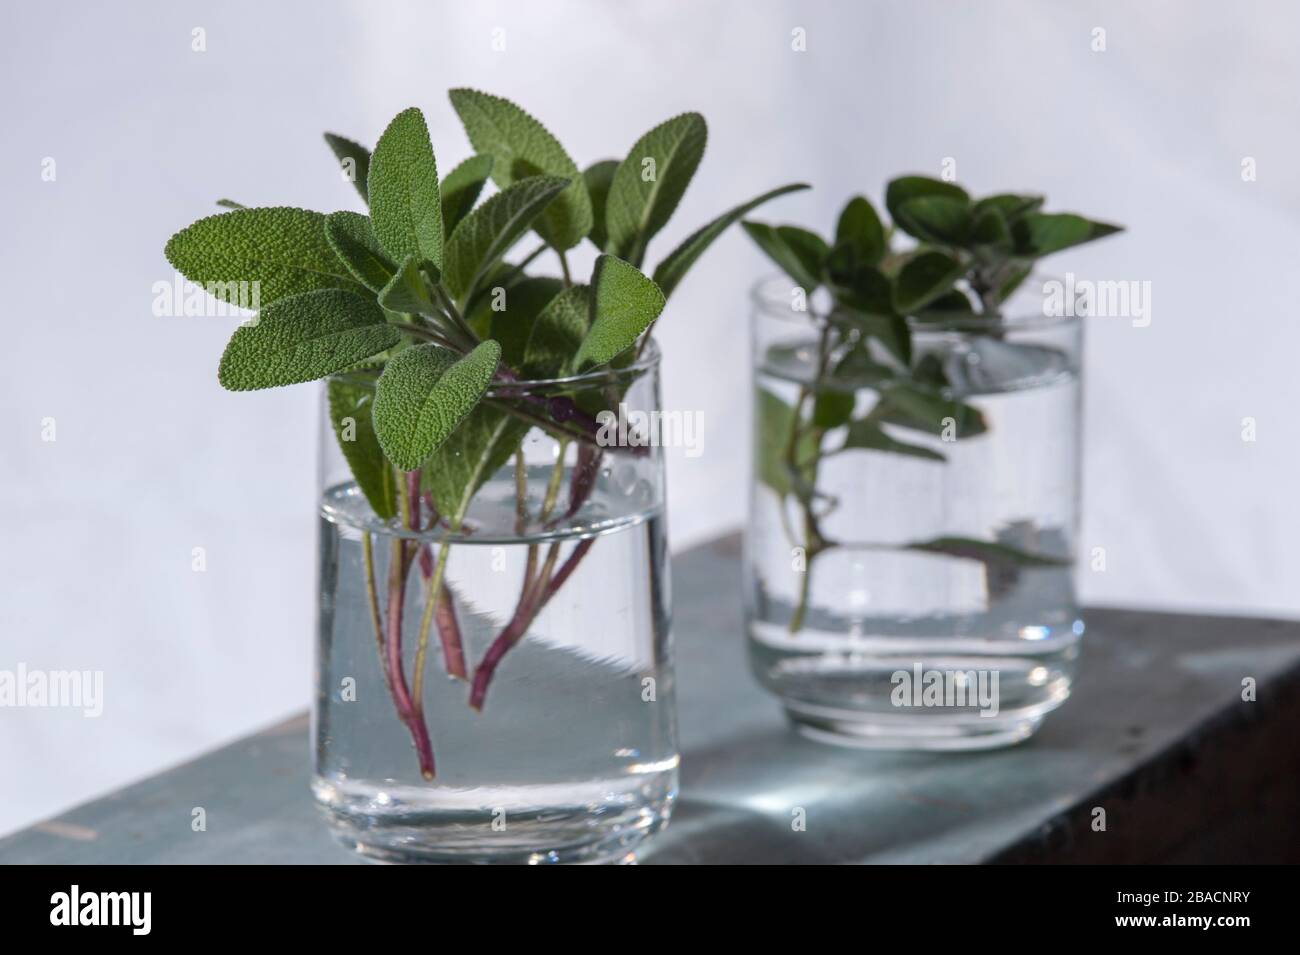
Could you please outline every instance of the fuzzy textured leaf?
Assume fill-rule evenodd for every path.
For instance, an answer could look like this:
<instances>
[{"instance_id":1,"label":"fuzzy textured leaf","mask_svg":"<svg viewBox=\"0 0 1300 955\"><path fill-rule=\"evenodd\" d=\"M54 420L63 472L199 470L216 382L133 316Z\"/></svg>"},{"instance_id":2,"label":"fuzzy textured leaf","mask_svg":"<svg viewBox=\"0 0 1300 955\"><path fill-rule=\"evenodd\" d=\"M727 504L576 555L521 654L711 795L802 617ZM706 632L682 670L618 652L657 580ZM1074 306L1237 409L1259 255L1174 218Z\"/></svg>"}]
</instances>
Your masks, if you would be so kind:
<instances>
[{"instance_id":1,"label":"fuzzy textured leaf","mask_svg":"<svg viewBox=\"0 0 1300 955\"><path fill-rule=\"evenodd\" d=\"M354 278L372 291L377 292L387 285L397 267L387 258L374 235L369 218L364 215L348 211L339 211L326 216L325 233L329 245Z\"/></svg>"},{"instance_id":2,"label":"fuzzy textured leaf","mask_svg":"<svg viewBox=\"0 0 1300 955\"><path fill-rule=\"evenodd\" d=\"M524 360L525 351L537 317L565 286L559 278L543 276L526 278L505 290L504 309L490 312L489 336L502 346L502 360L510 367L518 369Z\"/></svg>"},{"instance_id":3,"label":"fuzzy textured leaf","mask_svg":"<svg viewBox=\"0 0 1300 955\"><path fill-rule=\"evenodd\" d=\"M740 220L751 211L766 202L779 196L809 188L806 183L795 183L774 189L732 209L711 221L689 236L684 241L659 263L654 272L654 280L665 297L670 296L690 268L716 239L731 225Z\"/></svg>"},{"instance_id":4,"label":"fuzzy textured leaf","mask_svg":"<svg viewBox=\"0 0 1300 955\"><path fill-rule=\"evenodd\" d=\"M491 173L494 160L490 155L480 154L466 159L458 165L441 181L440 188L443 221L445 233L450 236L458 224L472 209Z\"/></svg>"},{"instance_id":5,"label":"fuzzy textured leaf","mask_svg":"<svg viewBox=\"0 0 1300 955\"><path fill-rule=\"evenodd\" d=\"M397 514L398 489L394 473L383 453L374 430L372 411L375 393L373 378L361 379L353 381L346 377L331 378L327 384L327 396L330 416L339 447L359 487L377 516L384 521L390 519Z\"/></svg>"},{"instance_id":6,"label":"fuzzy textured leaf","mask_svg":"<svg viewBox=\"0 0 1300 955\"><path fill-rule=\"evenodd\" d=\"M371 155L369 150L352 140L332 133L325 133L324 138L340 164L340 172L348 176L364 201L368 202L368 189L367 184ZM345 164L351 162L350 170Z\"/></svg>"},{"instance_id":7,"label":"fuzzy textured leaf","mask_svg":"<svg viewBox=\"0 0 1300 955\"><path fill-rule=\"evenodd\" d=\"M535 224L537 233L558 250L566 250L578 244L591 230L593 223L592 207L585 183L577 167L554 136L536 119L509 100L470 89L452 89L448 95L475 150L494 157L492 178L499 188L505 190L519 180L544 175L567 179L569 184Z\"/></svg>"},{"instance_id":8,"label":"fuzzy textured leaf","mask_svg":"<svg viewBox=\"0 0 1300 955\"><path fill-rule=\"evenodd\" d=\"M679 203L703 156L707 141L707 124L699 113L686 113L667 120L641 137L617 168L607 198L605 218L608 235L607 251L639 267L649 241L667 222Z\"/></svg>"},{"instance_id":9,"label":"fuzzy textured leaf","mask_svg":"<svg viewBox=\"0 0 1300 955\"><path fill-rule=\"evenodd\" d=\"M388 324L375 299L340 290L320 290L280 300L260 311L256 324L241 326L234 333L221 359L218 376L222 386L233 391L255 390L315 380L346 369L397 344L401 337L396 328Z\"/></svg>"},{"instance_id":10,"label":"fuzzy textured leaf","mask_svg":"<svg viewBox=\"0 0 1300 955\"><path fill-rule=\"evenodd\" d=\"M500 357L500 347L495 341L485 341L464 357L438 345L426 344L407 349L389 361L378 381L374 406L375 430L384 453L400 470L409 471L419 467L448 437L479 402L494 374Z\"/></svg>"},{"instance_id":11,"label":"fuzzy textured leaf","mask_svg":"<svg viewBox=\"0 0 1300 955\"><path fill-rule=\"evenodd\" d=\"M598 257L593 273L590 299L591 315L590 326L574 360L574 367L579 371L607 363L632 346L640 335L664 309L665 298L655 283L630 264L607 253Z\"/></svg>"},{"instance_id":12,"label":"fuzzy textured leaf","mask_svg":"<svg viewBox=\"0 0 1300 955\"><path fill-rule=\"evenodd\" d=\"M582 173L592 205L593 217L593 225L588 236L598 250L605 251L608 243L608 235L606 223L606 207L608 194L611 187L614 175L619 166L619 161L610 159L595 162Z\"/></svg>"},{"instance_id":13,"label":"fuzzy textured leaf","mask_svg":"<svg viewBox=\"0 0 1300 955\"><path fill-rule=\"evenodd\" d=\"M509 249L562 193L569 186L566 179L547 176L537 176L519 180L490 198L462 221L448 242L443 282L457 299L466 299Z\"/></svg>"},{"instance_id":14,"label":"fuzzy textured leaf","mask_svg":"<svg viewBox=\"0 0 1300 955\"><path fill-rule=\"evenodd\" d=\"M425 460L421 475L421 488L430 493L440 515L454 527L458 527L471 500L482 484L507 463L529 430L529 424L489 404L480 402L460 423L445 441Z\"/></svg>"},{"instance_id":15,"label":"fuzzy textured leaf","mask_svg":"<svg viewBox=\"0 0 1300 955\"><path fill-rule=\"evenodd\" d=\"M171 237L164 250L170 264L190 281L203 286L218 299L242 306L240 283L255 283L260 308L287 297L322 289L334 288L360 292L364 291L331 248L325 234L325 215L295 207L237 209L201 219Z\"/></svg>"},{"instance_id":16,"label":"fuzzy textured leaf","mask_svg":"<svg viewBox=\"0 0 1300 955\"><path fill-rule=\"evenodd\" d=\"M418 254L441 269L444 232L436 163L424 117L418 109L410 108L398 114L381 135L371 159L368 177L368 189L372 226L380 245L392 261L399 262L409 254Z\"/></svg>"},{"instance_id":17,"label":"fuzzy textured leaf","mask_svg":"<svg viewBox=\"0 0 1300 955\"><path fill-rule=\"evenodd\" d=\"M590 299L588 287L577 285L559 291L533 321L520 369L524 375L533 379L561 377L572 373L574 361L588 330Z\"/></svg>"},{"instance_id":18,"label":"fuzzy textured leaf","mask_svg":"<svg viewBox=\"0 0 1300 955\"><path fill-rule=\"evenodd\" d=\"M389 311L408 314L435 314L436 306L430 293L426 279L426 271L419 257L415 255L408 255L378 295L379 304ZM427 279L436 283L437 275L435 270Z\"/></svg>"}]
</instances>

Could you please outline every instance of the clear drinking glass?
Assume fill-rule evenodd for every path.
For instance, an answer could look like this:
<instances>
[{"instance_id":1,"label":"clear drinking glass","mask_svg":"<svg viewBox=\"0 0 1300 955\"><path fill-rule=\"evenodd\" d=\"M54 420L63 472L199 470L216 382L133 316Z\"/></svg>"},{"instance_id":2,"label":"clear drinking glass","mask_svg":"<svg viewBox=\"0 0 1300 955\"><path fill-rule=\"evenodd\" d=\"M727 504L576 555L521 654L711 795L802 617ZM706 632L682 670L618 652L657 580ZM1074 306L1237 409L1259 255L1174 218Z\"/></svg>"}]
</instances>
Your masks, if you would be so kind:
<instances>
[{"instance_id":1,"label":"clear drinking glass","mask_svg":"<svg viewBox=\"0 0 1300 955\"><path fill-rule=\"evenodd\" d=\"M816 372L841 357L824 351L836 318L821 312L792 310L788 280L760 284L754 295L755 466L745 550L747 627L753 672L805 734L849 745L884 748L967 749L1000 746L1027 738L1068 695L1083 630L1072 583L1078 518L1081 324L1076 317L1047 317L1040 286L1031 280L1004 308L1005 319L955 314L908 321L912 334L912 369L940 369L932 399L954 412L938 432L908 425L905 401L878 408L895 383L868 364L856 379L851 366L830 384ZM878 422L849 441L851 423L808 438L810 421L825 391L828 408L841 401L852 419ZM806 470L793 476L783 463L792 460Z\"/></svg>"},{"instance_id":2,"label":"clear drinking glass","mask_svg":"<svg viewBox=\"0 0 1300 955\"><path fill-rule=\"evenodd\" d=\"M495 386L488 401L509 429L500 454L453 460L444 471L482 466L485 477L459 527L431 514L436 499L423 492L406 520L380 521L355 483L339 449L327 406L323 409L320 522L319 634L314 722L314 795L342 841L368 855L394 861L547 863L628 860L636 847L666 823L677 789L678 757L669 617L670 597L664 521L664 470L658 447L598 444L557 423L573 407L590 418L621 403L629 413L659 409L658 353L653 344L629 367L560 380ZM442 598L428 608L441 559Z\"/></svg>"}]
</instances>

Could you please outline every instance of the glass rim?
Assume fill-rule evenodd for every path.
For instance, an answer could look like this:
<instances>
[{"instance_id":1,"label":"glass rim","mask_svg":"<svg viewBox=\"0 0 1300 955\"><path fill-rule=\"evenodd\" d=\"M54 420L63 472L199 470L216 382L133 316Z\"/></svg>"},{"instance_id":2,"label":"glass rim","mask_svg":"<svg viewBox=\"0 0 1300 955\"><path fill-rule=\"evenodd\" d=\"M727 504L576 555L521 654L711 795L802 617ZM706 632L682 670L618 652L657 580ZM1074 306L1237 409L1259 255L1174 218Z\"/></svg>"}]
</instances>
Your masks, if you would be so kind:
<instances>
[{"instance_id":1,"label":"glass rim","mask_svg":"<svg viewBox=\"0 0 1300 955\"><path fill-rule=\"evenodd\" d=\"M1051 315L1022 310L1014 310L1009 313L993 317L972 313L928 313L927 317L905 316L904 320L914 332L929 332L979 330L1002 328L1029 330L1069 327L1080 323L1082 315ZM754 282L751 287L750 298L758 310L766 315L799 324L838 323L831 315L813 308L800 312L789 307L788 302L790 278L776 271ZM1035 280L1039 283L1062 280L1049 274L1032 273L1025 281ZM778 296L772 289L779 281L783 292Z\"/></svg>"},{"instance_id":2,"label":"glass rim","mask_svg":"<svg viewBox=\"0 0 1300 955\"><path fill-rule=\"evenodd\" d=\"M616 368L605 365L589 371L561 377L545 378L520 378L516 380L492 380L487 391L488 395L529 391L541 388L561 388L580 387L630 377L636 377L644 372L656 369L661 364L662 352L654 338L645 338L639 355L627 365ZM327 380L344 379L362 375L364 370L357 370L340 372L327 376Z\"/></svg>"}]
</instances>

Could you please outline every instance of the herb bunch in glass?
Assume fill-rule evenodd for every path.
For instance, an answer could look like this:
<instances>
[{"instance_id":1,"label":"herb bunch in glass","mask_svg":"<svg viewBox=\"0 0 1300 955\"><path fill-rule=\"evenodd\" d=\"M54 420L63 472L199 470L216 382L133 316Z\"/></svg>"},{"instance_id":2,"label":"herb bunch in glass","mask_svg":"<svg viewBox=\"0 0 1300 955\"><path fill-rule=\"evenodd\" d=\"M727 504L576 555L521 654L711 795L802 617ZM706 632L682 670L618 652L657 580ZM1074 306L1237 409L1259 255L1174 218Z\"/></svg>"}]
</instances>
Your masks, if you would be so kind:
<instances>
[{"instance_id":1,"label":"herb bunch in glass","mask_svg":"<svg viewBox=\"0 0 1300 955\"><path fill-rule=\"evenodd\" d=\"M327 142L368 207L368 215L345 211L327 214L286 207L250 208L222 199L230 211L200 220L170 238L165 256L184 277L233 304L249 282L257 294L258 317L235 332L220 362L218 381L230 391L243 391L327 379L329 407L342 454L376 518L413 534L391 538L387 581L376 581L372 535L363 538L366 585L378 657L397 715L409 730L423 777L433 779L436 764L424 707L426 656L435 630L447 674L468 683L467 703L481 710L497 666L590 550L594 540L583 540L561 563L557 545L531 544L517 609L479 661L469 659L444 576L451 536L461 532L474 494L493 473L515 462L521 519L551 526L576 512L590 495L605 454L636 454L645 448L601 446L597 415L618 405L618 393L606 394L603 408L590 394L534 393L528 384L632 364L670 296L689 269L725 228L768 199L806 186L795 184L768 192L704 224L644 275L647 246L670 219L702 158L708 133L703 118L692 112L669 119L640 138L624 159L598 161L582 172L547 128L510 101L467 88L449 94L476 154L440 178L425 119L418 109L404 110L387 126L372 153L349 139L326 133ZM562 450L539 513L528 514L524 497L522 440L535 427L556 438ZM407 588L424 588L413 666L407 671L402 650ZM600 250L588 284L574 282L566 255L585 240ZM578 448L567 489L561 488L564 447ZM540 242L512 263L505 258L530 232ZM559 276L536 275L537 265L558 265ZM499 191L478 202L489 179Z\"/></svg>"},{"instance_id":2,"label":"herb bunch in glass","mask_svg":"<svg viewBox=\"0 0 1300 955\"><path fill-rule=\"evenodd\" d=\"M818 489L819 468L827 458L854 449L944 462L945 456L929 441L918 443L908 433L954 442L982 434L989 428L981 412L955 393L940 355L914 350L914 335L968 317L967 331L996 337L1003 306L1043 257L1118 232L1121 228L1068 213L1043 213L1043 197L1001 193L976 200L955 183L919 176L904 176L887 183L885 204L893 225L888 225L865 197L855 196L844 206L830 240L798 226L745 221L742 226L757 245L795 283L793 307L806 309L818 290L831 304L821 317L812 370L792 406L768 390L759 393L756 475L779 498L787 537L803 556L798 598L787 624L791 635L804 628L817 557L842 545L822 529L841 502ZM991 569L1060 565L1069 561L991 540L948 536L896 544L876 544L872 548L920 551L978 560ZM856 415L857 395L864 390L877 396L865 413ZM900 231L916 241L904 250L893 245Z\"/></svg>"}]
</instances>

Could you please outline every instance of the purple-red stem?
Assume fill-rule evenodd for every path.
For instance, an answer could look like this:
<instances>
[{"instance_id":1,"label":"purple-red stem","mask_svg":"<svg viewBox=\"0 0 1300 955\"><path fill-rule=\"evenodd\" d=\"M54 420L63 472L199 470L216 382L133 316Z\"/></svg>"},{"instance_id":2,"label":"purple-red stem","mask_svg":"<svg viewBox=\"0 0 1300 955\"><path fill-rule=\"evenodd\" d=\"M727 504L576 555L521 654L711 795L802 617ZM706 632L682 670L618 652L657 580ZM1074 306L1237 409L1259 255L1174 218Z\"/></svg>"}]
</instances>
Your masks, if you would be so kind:
<instances>
[{"instance_id":1,"label":"purple-red stem","mask_svg":"<svg viewBox=\"0 0 1300 955\"><path fill-rule=\"evenodd\" d=\"M516 399L544 410L551 420L561 425L573 425L586 437L581 447L604 447L600 441L602 425L598 419L579 407L573 399L565 396L545 396L532 393L518 375L503 364L497 372L497 381L507 387L503 388L499 386L494 390L495 397L502 399ZM643 456L651 452L648 446L632 444L620 445L615 443L608 446L611 450L627 452L635 456ZM511 385L521 385L517 390Z\"/></svg>"},{"instance_id":2,"label":"purple-red stem","mask_svg":"<svg viewBox=\"0 0 1300 955\"><path fill-rule=\"evenodd\" d=\"M570 490L570 502L564 516L566 520L573 517L589 497L594 487L601 463L601 454L599 450L586 445L579 445L574 470L571 477Z\"/></svg>"},{"instance_id":3,"label":"purple-red stem","mask_svg":"<svg viewBox=\"0 0 1300 955\"><path fill-rule=\"evenodd\" d=\"M402 626L408 564L407 541L394 540L390 556L386 651L391 691L398 714L411 733L422 776L428 780L434 777L435 767L430 738L419 703L413 700L404 674L402 656Z\"/></svg>"},{"instance_id":4,"label":"purple-red stem","mask_svg":"<svg viewBox=\"0 0 1300 955\"><path fill-rule=\"evenodd\" d=\"M552 579L544 580L545 569L533 580L525 570L523 588L515 612L508 624L493 641L475 670L468 704L475 710L481 710L494 673L502 658L520 640L535 617L571 575L591 547L594 537L579 542ZM570 479L570 500L564 519L572 518L587 500L594 489L603 454L598 446L579 444L575 466Z\"/></svg>"},{"instance_id":5,"label":"purple-red stem","mask_svg":"<svg viewBox=\"0 0 1300 955\"><path fill-rule=\"evenodd\" d=\"M580 541L552 578L548 581L525 579L524 589L512 619L493 641L475 670L469 703L472 708L481 710L494 673L502 658L522 637L533 620L571 575L594 543L594 538L586 538Z\"/></svg>"},{"instance_id":6,"label":"purple-red stem","mask_svg":"<svg viewBox=\"0 0 1300 955\"><path fill-rule=\"evenodd\" d=\"M468 677L462 637L455 611L453 594L445 581L441 586L441 596L435 610L435 619L443 652L446 671L450 676L464 680ZM426 599L433 599L431 595Z\"/></svg>"},{"instance_id":7,"label":"purple-red stem","mask_svg":"<svg viewBox=\"0 0 1300 955\"><path fill-rule=\"evenodd\" d=\"M443 654L445 669L450 676L463 680L468 678L462 637L455 611L453 593L444 579L440 584L440 595L435 610L435 619ZM418 560L421 576L426 586L430 586L434 568L431 544L419 545ZM439 519L430 494L426 499L430 517L429 528L437 526ZM419 494L413 493L413 509L418 508ZM433 593L426 593L426 599L433 599Z\"/></svg>"}]
</instances>

